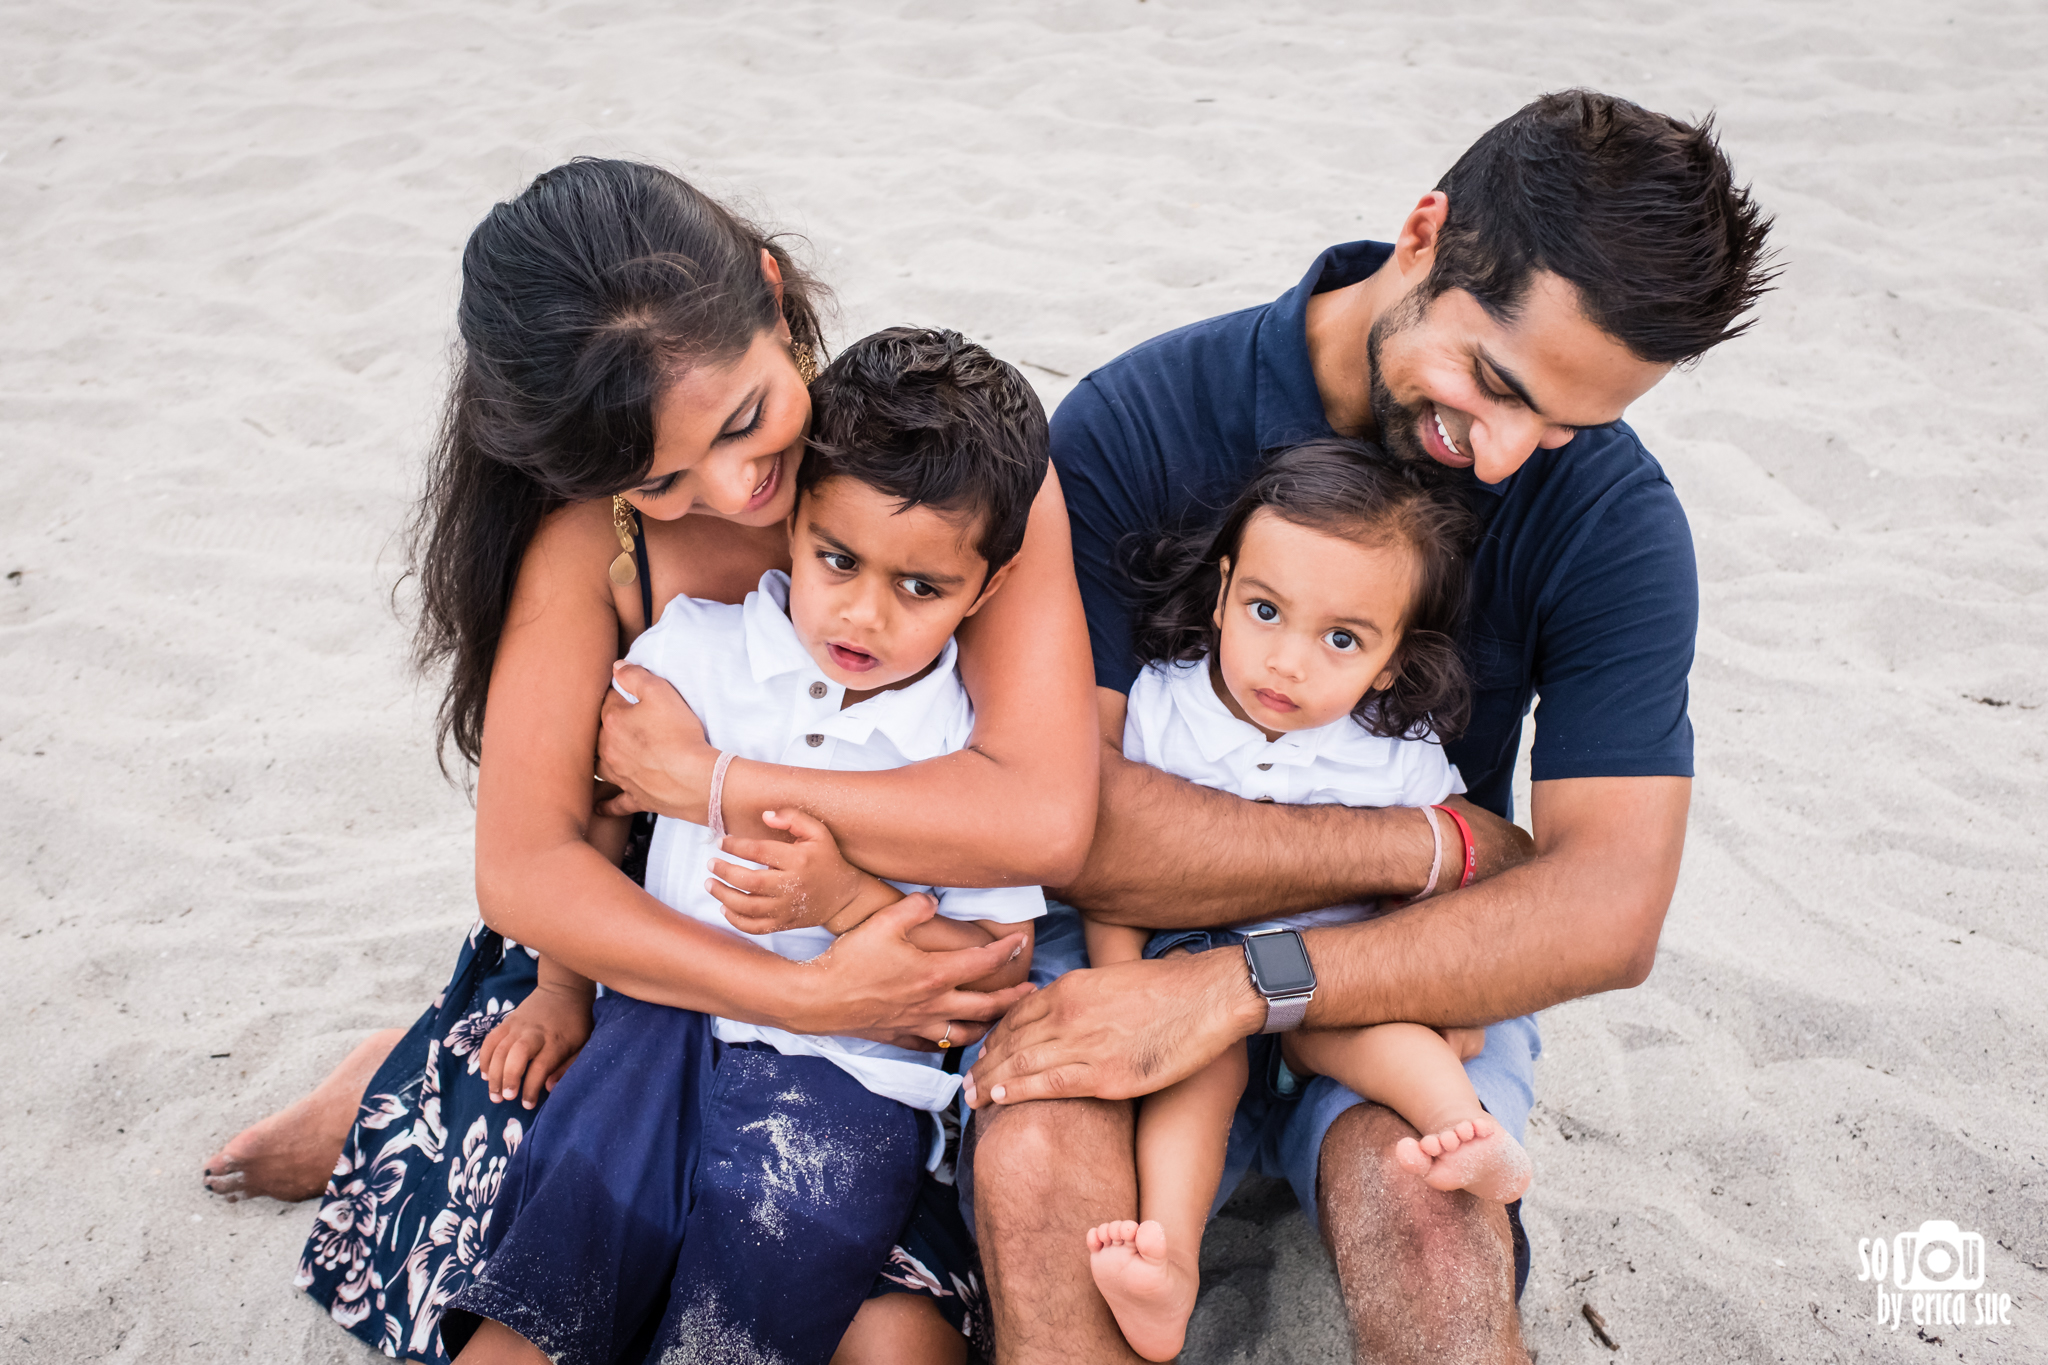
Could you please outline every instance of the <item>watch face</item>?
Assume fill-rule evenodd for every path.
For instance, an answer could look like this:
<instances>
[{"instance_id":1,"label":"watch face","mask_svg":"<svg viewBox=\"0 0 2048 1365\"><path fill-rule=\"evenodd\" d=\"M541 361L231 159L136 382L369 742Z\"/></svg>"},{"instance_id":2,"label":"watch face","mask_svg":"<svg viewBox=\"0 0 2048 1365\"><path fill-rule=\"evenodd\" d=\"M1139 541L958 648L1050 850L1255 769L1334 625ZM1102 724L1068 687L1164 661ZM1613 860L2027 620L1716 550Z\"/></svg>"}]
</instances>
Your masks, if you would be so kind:
<instances>
[{"instance_id":1,"label":"watch face","mask_svg":"<svg viewBox=\"0 0 2048 1365\"><path fill-rule=\"evenodd\" d=\"M1267 997L1301 994L1313 990L1316 979L1300 935L1292 930L1273 933L1253 935L1246 939L1246 950L1255 986Z\"/></svg>"}]
</instances>

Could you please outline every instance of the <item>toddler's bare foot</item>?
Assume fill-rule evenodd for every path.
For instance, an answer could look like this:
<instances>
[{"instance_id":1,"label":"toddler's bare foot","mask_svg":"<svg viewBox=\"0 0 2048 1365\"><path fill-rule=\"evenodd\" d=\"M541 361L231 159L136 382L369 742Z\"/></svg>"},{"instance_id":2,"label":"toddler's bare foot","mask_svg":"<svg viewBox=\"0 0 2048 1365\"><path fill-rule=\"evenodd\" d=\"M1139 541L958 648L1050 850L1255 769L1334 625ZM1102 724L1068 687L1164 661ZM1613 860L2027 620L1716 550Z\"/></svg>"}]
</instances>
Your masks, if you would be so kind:
<instances>
[{"instance_id":1,"label":"toddler's bare foot","mask_svg":"<svg viewBox=\"0 0 2048 1365\"><path fill-rule=\"evenodd\" d=\"M1093 1278L1132 1349L1149 1361L1169 1361L1179 1354L1199 1287L1197 1273L1170 1260L1163 1226L1154 1220L1141 1223L1126 1220L1106 1223L1090 1230L1087 1236Z\"/></svg>"},{"instance_id":2,"label":"toddler's bare foot","mask_svg":"<svg viewBox=\"0 0 2048 1365\"><path fill-rule=\"evenodd\" d=\"M1464 1190L1480 1198L1508 1204L1521 1196L1532 1181L1532 1166L1524 1149L1489 1116L1483 1113L1427 1133L1421 1139L1402 1138L1395 1149L1397 1163L1432 1187L1442 1191Z\"/></svg>"},{"instance_id":3,"label":"toddler's bare foot","mask_svg":"<svg viewBox=\"0 0 2048 1365\"><path fill-rule=\"evenodd\" d=\"M402 1030L386 1030L367 1038L310 1094L238 1133L205 1163L202 1179L208 1190L232 1200L261 1196L293 1203L322 1194L355 1119L363 1091L381 1063L403 1035Z\"/></svg>"}]
</instances>

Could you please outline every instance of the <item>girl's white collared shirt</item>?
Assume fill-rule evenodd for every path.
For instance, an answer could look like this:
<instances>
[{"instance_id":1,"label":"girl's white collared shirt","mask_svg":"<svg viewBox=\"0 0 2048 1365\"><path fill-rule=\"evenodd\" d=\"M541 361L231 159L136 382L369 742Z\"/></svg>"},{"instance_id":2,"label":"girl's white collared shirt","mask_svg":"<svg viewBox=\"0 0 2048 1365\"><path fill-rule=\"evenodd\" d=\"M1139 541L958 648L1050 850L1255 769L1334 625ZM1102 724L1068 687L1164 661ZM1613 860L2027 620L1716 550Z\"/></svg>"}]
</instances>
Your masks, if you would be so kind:
<instances>
[{"instance_id":1,"label":"girl's white collared shirt","mask_svg":"<svg viewBox=\"0 0 2048 1365\"><path fill-rule=\"evenodd\" d=\"M1292 804L1338 804L1361 807L1436 805L1466 787L1436 738L1405 740L1373 736L1348 715L1318 728L1286 733L1270 742L1258 728L1232 714L1216 694L1206 659L1190 662L1155 662L1141 671L1128 696L1123 755L1201 785L1252 800ZM1370 908L1352 903L1234 927L1238 929L1297 928L1354 921L1371 913Z\"/></svg>"}]
</instances>

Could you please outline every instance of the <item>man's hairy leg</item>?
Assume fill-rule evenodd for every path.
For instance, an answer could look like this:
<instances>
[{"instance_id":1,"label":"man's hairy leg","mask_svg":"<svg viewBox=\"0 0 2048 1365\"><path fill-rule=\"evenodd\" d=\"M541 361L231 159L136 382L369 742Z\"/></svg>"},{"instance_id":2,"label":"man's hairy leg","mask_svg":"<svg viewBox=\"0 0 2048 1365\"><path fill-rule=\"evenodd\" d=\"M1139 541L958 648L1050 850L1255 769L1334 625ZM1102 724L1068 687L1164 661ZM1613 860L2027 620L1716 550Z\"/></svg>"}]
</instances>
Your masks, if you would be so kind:
<instances>
[{"instance_id":1,"label":"man's hairy leg","mask_svg":"<svg viewBox=\"0 0 2048 1365\"><path fill-rule=\"evenodd\" d=\"M1327 1133L1322 1147L1318 1196L1322 1228L1336 1264L1362 1365L1456 1361L1473 1365L1527 1365L1514 1296L1514 1259L1506 1206L1459 1191L1439 1192L1402 1168L1393 1155L1397 1143L1416 1131L1390 1110L1368 1102L1345 1111Z\"/></svg>"},{"instance_id":2,"label":"man's hairy leg","mask_svg":"<svg viewBox=\"0 0 2048 1365\"><path fill-rule=\"evenodd\" d=\"M1040 1362L1137 1362L1092 1279L1083 1228L1136 1214L1137 1206L1132 1104L1122 1101L1077 1099L1038 1101L977 1111L972 1123L976 1230L988 1283L996 1358L1000 1365L1035 1365Z\"/></svg>"}]
</instances>

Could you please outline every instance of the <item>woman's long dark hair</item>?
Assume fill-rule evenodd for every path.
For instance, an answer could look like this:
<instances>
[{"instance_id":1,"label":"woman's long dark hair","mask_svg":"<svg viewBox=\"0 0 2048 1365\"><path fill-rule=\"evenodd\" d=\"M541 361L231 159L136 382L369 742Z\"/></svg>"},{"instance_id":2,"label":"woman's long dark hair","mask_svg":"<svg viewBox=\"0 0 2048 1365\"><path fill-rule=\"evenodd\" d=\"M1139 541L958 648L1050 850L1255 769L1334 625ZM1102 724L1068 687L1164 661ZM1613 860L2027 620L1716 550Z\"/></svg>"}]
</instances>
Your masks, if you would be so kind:
<instances>
[{"instance_id":1,"label":"woman's long dark hair","mask_svg":"<svg viewBox=\"0 0 2048 1365\"><path fill-rule=\"evenodd\" d=\"M1406 543L1417 555L1419 575L1391 666L1397 674L1391 688L1366 693L1351 714L1371 734L1390 738L1455 737L1470 719L1470 684L1456 646L1466 607L1469 556L1476 543L1480 524L1453 487L1432 468L1393 458L1374 445L1334 437L1301 443L1273 454L1213 527L1167 534L1133 554L1131 576L1138 595L1135 634L1139 661L1192 661L1207 657L1218 645L1215 608L1222 588L1221 559L1237 564L1244 530L1256 512L1268 511L1295 525L1367 544Z\"/></svg>"},{"instance_id":2,"label":"woman's long dark hair","mask_svg":"<svg viewBox=\"0 0 2048 1365\"><path fill-rule=\"evenodd\" d=\"M411 522L411 569L418 575L422 609L413 653L423 672L447 665L450 676L438 715L437 749L444 757L449 740L468 763L477 762L489 678L519 567L544 516L567 503L616 493L642 480L653 459L655 400L682 367L730 360L745 352L762 330L786 319L795 340L821 347L815 304L822 292L776 240L667 171L634 162L580 158L544 173L514 199L495 206L470 236L463 257L455 373L425 489ZM783 282L780 306L760 267L764 249L777 261Z\"/></svg>"}]
</instances>

